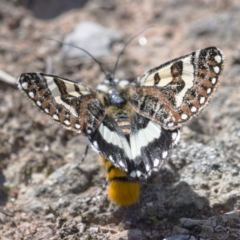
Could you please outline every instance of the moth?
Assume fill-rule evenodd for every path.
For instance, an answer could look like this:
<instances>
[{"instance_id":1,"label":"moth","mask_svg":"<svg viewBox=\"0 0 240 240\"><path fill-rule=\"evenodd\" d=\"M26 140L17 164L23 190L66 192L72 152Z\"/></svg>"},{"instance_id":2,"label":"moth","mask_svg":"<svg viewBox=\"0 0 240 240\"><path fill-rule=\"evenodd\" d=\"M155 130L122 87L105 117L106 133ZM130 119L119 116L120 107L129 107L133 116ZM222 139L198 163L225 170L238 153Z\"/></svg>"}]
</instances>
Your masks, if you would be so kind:
<instances>
[{"instance_id":1,"label":"moth","mask_svg":"<svg viewBox=\"0 0 240 240\"><path fill-rule=\"evenodd\" d=\"M111 75L107 75L106 79L94 90L82 84L57 76L41 73L23 73L18 80L18 88L24 92L28 98L32 100L39 109L65 128L86 135L93 149L114 166L126 173L130 180L147 179L154 171L158 171L171 154L173 148L180 139L180 128L199 114L207 105L219 83L225 60L225 56L221 50L215 47L209 47L170 61L148 71L142 76L132 82L116 79Z\"/></svg>"}]
</instances>

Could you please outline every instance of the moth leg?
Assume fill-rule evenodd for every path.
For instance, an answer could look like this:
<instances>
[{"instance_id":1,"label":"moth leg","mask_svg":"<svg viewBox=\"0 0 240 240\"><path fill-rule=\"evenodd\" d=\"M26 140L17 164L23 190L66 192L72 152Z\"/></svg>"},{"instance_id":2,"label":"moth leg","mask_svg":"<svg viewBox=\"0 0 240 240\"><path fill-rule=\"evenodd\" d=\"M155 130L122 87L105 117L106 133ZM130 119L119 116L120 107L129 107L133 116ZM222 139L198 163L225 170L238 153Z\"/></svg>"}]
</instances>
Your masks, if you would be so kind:
<instances>
[{"instance_id":1,"label":"moth leg","mask_svg":"<svg viewBox=\"0 0 240 240\"><path fill-rule=\"evenodd\" d=\"M87 143L85 150L85 151L81 159L78 163L78 165L82 164L86 157L87 157L88 149L89 149L89 145Z\"/></svg>"}]
</instances>

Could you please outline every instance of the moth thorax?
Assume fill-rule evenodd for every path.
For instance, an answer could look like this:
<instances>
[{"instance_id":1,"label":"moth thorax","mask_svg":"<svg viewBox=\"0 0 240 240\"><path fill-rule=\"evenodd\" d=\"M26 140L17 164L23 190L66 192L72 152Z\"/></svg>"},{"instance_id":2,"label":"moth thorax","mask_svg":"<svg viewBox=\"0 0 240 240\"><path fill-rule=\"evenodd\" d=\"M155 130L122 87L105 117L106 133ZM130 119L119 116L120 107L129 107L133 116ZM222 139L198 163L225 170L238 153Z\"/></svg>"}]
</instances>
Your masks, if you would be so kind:
<instances>
[{"instance_id":1,"label":"moth thorax","mask_svg":"<svg viewBox=\"0 0 240 240\"><path fill-rule=\"evenodd\" d=\"M112 105L122 105L126 103L126 99L121 95L121 91L119 91L116 87L115 89L114 87L110 89L109 92L109 103Z\"/></svg>"}]
</instances>

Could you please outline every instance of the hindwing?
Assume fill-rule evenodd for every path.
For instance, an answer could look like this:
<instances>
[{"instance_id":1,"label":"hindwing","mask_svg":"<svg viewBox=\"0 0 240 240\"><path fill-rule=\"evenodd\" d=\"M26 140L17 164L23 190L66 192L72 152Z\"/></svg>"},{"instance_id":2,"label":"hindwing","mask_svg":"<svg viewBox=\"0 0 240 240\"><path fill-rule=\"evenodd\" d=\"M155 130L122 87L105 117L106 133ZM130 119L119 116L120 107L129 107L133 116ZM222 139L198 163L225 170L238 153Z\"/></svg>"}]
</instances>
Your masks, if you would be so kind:
<instances>
[{"instance_id":1,"label":"hindwing","mask_svg":"<svg viewBox=\"0 0 240 240\"><path fill-rule=\"evenodd\" d=\"M157 123L136 113L130 118L130 126L131 130L129 136L129 142L121 131L119 127L113 119L107 115L102 122L97 130L92 135L88 136L90 142L91 142L93 149L109 161L115 166L124 171L127 172L131 179L145 179L151 175L153 171L158 171L171 154L172 149L177 143L180 137L180 130L167 130L163 128Z\"/></svg>"},{"instance_id":2,"label":"hindwing","mask_svg":"<svg viewBox=\"0 0 240 240\"><path fill-rule=\"evenodd\" d=\"M130 174L131 177L145 178L148 176L150 176L153 171L158 171L165 162L170 156L172 151L172 148L176 145L180 138L180 129L172 130L167 130L157 123L151 120L136 113L132 115L131 122L131 126L130 143L133 162L135 167Z\"/></svg>"},{"instance_id":3,"label":"hindwing","mask_svg":"<svg viewBox=\"0 0 240 240\"><path fill-rule=\"evenodd\" d=\"M128 173L130 166L129 168L129 163L132 158L131 150L128 142L126 138L114 120L110 117L107 114L96 131L89 135L88 138L93 148L97 152L120 169Z\"/></svg>"}]
</instances>

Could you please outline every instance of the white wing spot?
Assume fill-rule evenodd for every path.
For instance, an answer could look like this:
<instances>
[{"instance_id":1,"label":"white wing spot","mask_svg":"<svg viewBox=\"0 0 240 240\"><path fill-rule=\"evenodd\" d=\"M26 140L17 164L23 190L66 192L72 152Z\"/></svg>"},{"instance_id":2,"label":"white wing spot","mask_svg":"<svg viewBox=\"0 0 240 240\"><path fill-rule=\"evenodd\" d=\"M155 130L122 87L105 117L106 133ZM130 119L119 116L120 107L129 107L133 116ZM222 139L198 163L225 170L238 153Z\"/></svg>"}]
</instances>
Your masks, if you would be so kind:
<instances>
[{"instance_id":1,"label":"white wing spot","mask_svg":"<svg viewBox=\"0 0 240 240\"><path fill-rule=\"evenodd\" d=\"M173 127L174 125L174 123L173 122L169 122L167 125L169 126L167 127Z\"/></svg>"},{"instance_id":2,"label":"white wing spot","mask_svg":"<svg viewBox=\"0 0 240 240\"><path fill-rule=\"evenodd\" d=\"M217 63L220 63L221 61L222 60L220 55L216 55L215 58L214 58Z\"/></svg>"},{"instance_id":3,"label":"white wing spot","mask_svg":"<svg viewBox=\"0 0 240 240\"><path fill-rule=\"evenodd\" d=\"M138 169L136 172L136 173L139 178L142 174Z\"/></svg>"},{"instance_id":4,"label":"white wing spot","mask_svg":"<svg viewBox=\"0 0 240 240\"><path fill-rule=\"evenodd\" d=\"M191 107L191 112L193 112L193 113L197 111L197 108L194 106Z\"/></svg>"},{"instance_id":5,"label":"white wing spot","mask_svg":"<svg viewBox=\"0 0 240 240\"><path fill-rule=\"evenodd\" d=\"M109 157L109 160L113 162L113 158L111 154Z\"/></svg>"},{"instance_id":6,"label":"white wing spot","mask_svg":"<svg viewBox=\"0 0 240 240\"><path fill-rule=\"evenodd\" d=\"M55 120L59 120L59 117L55 114L54 113L53 117Z\"/></svg>"},{"instance_id":7,"label":"white wing spot","mask_svg":"<svg viewBox=\"0 0 240 240\"><path fill-rule=\"evenodd\" d=\"M162 153L162 158L166 158L168 154L168 153L169 152L165 151L163 152Z\"/></svg>"},{"instance_id":8,"label":"white wing spot","mask_svg":"<svg viewBox=\"0 0 240 240\"><path fill-rule=\"evenodd\" d=\"M173 142L177 137L178 133L177 135L177 132L173 132L172 137Z\"/></svg>"},{"instance_id":9,"label":"white wing spot","mask_svg":"<svg viewBox=\"0 0 240 240\"><path fill-rule=\"evenodd\" d=\"M205 101L205 97L201 97L200 100L200 104L203 104Z\"/></svg>"},{"instance_id":10,"label":"white wing spot","mask_svg":"<svg viewBox=\"0 0 240 240\"><path fill-rule=\"evenodd\" d=\"M88 134L91 134L92 132L89 128L87 131Z\"/></svg>"},{"instance_id":11,"label":"white wing spot","mask_svg":"<svg viewBox=\"0 0 240 240\"><path fill-rule=\"evenodd\" d=\"M182 114L181 117L184 121L185 120L188 118L188 115L184 114Z\"/></svg>"},{"instance_id":12,"label":"white wing spot","mask_svg":"<svg viewBox=\"0 0 240 240\"><path fill-rule=\"evenodd\" d=\"M212 78L212 82L211 80L212 84L214 84L216 83L216 78Z\"/></svg>"},{"instance_id":13,"label":"white wing spot","mask_svg":"<svg viewBox=\"0 0 240 240\"><path fill-rule=\"evenodd\" d=\"M159 159L155 159L153 164L155 168L156 167L159 165L160 161Z\"/></svg>"},{"instance_id":14,"label":"white wing spot","mask_svg":"<svg viewBox=\"0 0 240 240\"><path fill-rule=\"evenodd\" d=\"M173 143L173 145L176 145L178 142L180 138L180 134L181 136L179 129L176 134L177 134L176 138Z\"/></svg>"},{"instance_id":15,"label":"white wing spot","mask_svg":"<svg viewBox=\"0 0 240 240\"><path fill-rule=\"evenodd\" d=\"M39 101L36 102L38 106L41 106L41 102Z\"/></svg>"},{"instance_id":16,"label":"white wing spot","mask_svg":"<svg viewBox=\"0 0 240 240\"><path fill-rule=\"evenodd\" d=\"M29 92L28 95L32 98L34 98L34 93L33 92Z\"/></svg>"},{"instance_id":17,"label":"white wing spot","mask_svg":"<svg viewBox=\"0 0 240 240\"><path fill-rule=\"evenodd\" d=\"M146 171L148 172L150 169L150 167L147 163L145 166Z\"/></svg>"},{"instance_id":18,"label":"white wing spot","mask_svg":"<svg viewBox=\"0 0 240 240\"><path fill-rule=\"evenodd\" d=\"M49 113L49 110L46 108L43 110L47 113Z\"/></svg>"},{"instance_id":19,"label":"white wing spot","mask_svg":"<svg viewBox=\"0 0 240 240\"><path fill-rule=\"evenodd\" d=\"M130 177L135 178L136 177L136 173L137 172L133 171L130 173Z\"/></svg>"},{"instance_id":20,"label":"white wing spot","mask_svg":"<svg viewBox=\"0 0 240 240\"><path fill-rule=\"evenodd\" d=\"M212 69L214 69L215 73L219 73L220 70L218 66L216 66Z\"/></svg>"},{"instance_id":21,"label":"white wing spot","mask_svg":"<svg viewBox=\"0 0 240 240\"><path fill-rule=\"evenodd\" d=\"M78 129L80 129L80 125L79 124L75 124L75 127Z\"/></svg>"},{"instance_id":22,"label":"white wing spot","mask_svg":"<svg viewBox=\"0 0 240 240\"><path fill-rule=\"evenodd\" d=\"M28 84L24 82L24 83L21 84L22 88L26 90L28 88Z\"/></svg>"},{"instance_id":23,"label":"white wing spot","mask_svg":"<svg viewBox=\"0 0 240 240\"><path fill-rule=\"evenodd\" d=\"M63 122L67 125L70 125L70 122L67 120L66 120Z\"/></svg>"},{"instance_id":24,"label":"white wing spot","mask_svg":"<svg viewBox=\"0 0 240 240\"><path fill-rule=\"evenodd\" d=\"M123 162L124 161L119 161L119 165L125 168L125 166Z\"/></svg>"},{"instance_id":25,"label":"white wing spot","mask_svg":"<svg viewBox=\"0 0 240 240\"><path fill-rule=\"evenodd\" d=\"M93 143L94 147L98 149L98 145L97 141L94 141Z\"/></svg>"},{"instance_id":26,"label":"white wing spot","mask_svg":"<svg viewBox=\"0 0 240 240\"><path fill-rule=\"evenodd\" d=\"M207 90L207 94L210 94L212 90L213 89L209 88Z\"/></svg>"}]
</instances>

